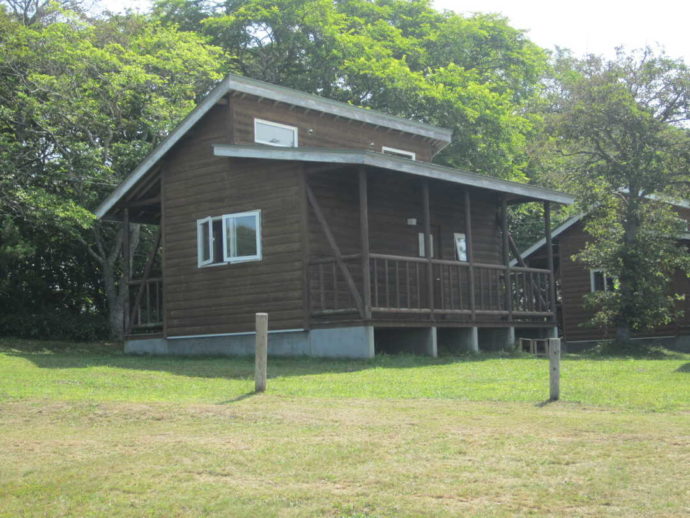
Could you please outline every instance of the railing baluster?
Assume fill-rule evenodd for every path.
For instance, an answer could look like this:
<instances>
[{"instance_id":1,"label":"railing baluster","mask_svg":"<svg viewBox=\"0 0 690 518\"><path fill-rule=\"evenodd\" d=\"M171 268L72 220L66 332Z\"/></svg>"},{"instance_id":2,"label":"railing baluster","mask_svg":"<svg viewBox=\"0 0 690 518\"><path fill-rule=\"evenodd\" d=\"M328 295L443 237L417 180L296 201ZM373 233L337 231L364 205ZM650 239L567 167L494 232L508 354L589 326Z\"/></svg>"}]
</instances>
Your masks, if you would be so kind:
<instances>
[{"instance_id":1,"label":"railing baluster","mask_svg":"<svg viewBox=\"0 0 690 518\"><path fill-rule=\"evenodd\" d=\"M409 269L410 263L409 261L405 263L406 269L405 273L406 283L406 305L407 309L412 307L411 303L410 284L410 274Z\"/></svg>"},{"instance_id":2,"label":"railing baluster","mask_svg":"<svg viewBox=\"0 0 690 518\"><path fill-rule=\"evenodd\" d=\"M378 264L378 260L375 258L373 258L373 270L374 276L373 274L374 284L374 291L375 307L379 307L379 287Z\"/></svg>"},{"instance_id":3,"label":"railing baluster","mask_svg":"<svg viewBox=\"0 0 690 518\"><path fill-rule=\"evenodd\" d=\"M395 275L396 297L396 308L400 308L401 307L400 300L400 286L399 267L400 263L399 261L395 261Z\"/></svg>"},{"instance_id":4,"label":"railing baluster","mask_svg":"<svg viewBox=\"0 0 690 518\"><path fill-rule=\"evenodd\" d=\"M384 262L385 284L386 308L390 307L390 290L389 267L389 262L387 258Z\"/></svg>"}]
</instances>

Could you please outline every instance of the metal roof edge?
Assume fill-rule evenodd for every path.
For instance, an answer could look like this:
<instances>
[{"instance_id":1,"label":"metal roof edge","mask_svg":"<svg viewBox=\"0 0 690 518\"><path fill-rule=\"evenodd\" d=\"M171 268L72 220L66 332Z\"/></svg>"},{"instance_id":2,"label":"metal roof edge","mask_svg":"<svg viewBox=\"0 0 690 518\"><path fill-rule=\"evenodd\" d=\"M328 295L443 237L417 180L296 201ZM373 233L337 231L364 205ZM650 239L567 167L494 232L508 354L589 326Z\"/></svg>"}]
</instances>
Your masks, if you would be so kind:
<instances>
[{"instance_id":1,"label":"metal roof edge","mask_svg":"<svg viewBox=\"0 0 690 518\"><path fill-rule=\"evenodd\" d=\"M121 197L158 162L163 155L173 147L191 128L198 121L227 93L227 80L223 80L213 89L206 96L165 139L146 156L139 164L95 210L95 215L102 219Z\"/></svg>"},{"instance_id":2,"label":"metal roof edge","mask_svg":"<svg viewBox=\"0 0 690 518\"><path fill-rule=\"evenodd\" d=\"M409 120L351 105L281 86L241 76L230 74L211 90L204 98L166 138L143 159L139 164L99 205L94 212L98 218L103 218L119 199L165 155L191 128L197 122L227 93L233 90L299 106L375 125L381 126L438 140L444 144L441 149L450 143L452 136L452 130Z\"/></svg>"},{"instance_id":3,"label":"metal roof edge","mask_svg":"<svg viewBox=\"0 0 690 518\"><path fill-rule=\"evenodd\" d=\"M435 164L407 159L370 151L348 150L325 148L277 148L266 146L254 146L223 144L213 144L214 155L241 158L250 158L280 160L299 160L317 162L357 164L383 168L462 184L547 201L566 204L571 204L576 200L570 195L541 187L504 180L478 174L466 172Z\"/></svg>"},{"instance_id":4,"label":"metal roof edge","mask_svg":"<svg viewBox=\"0 0 690 518\"><path fill-rule=\"evenodd\" d=\"M387 114L383 112L364 108L278 85L242 76L231 74L226 77L229 89L289 104L367 123L381 126L438 140L448 144L452 138L452 130Z\"/></svg>"},{"instance_id":5,"label":"metal roof edge","mask_svg":"<svg viewBox=\"0 0 690 518\"><path fill-rule=\"evenodd\" d=\"M583 218L585 214L581 213L570 218L553 230L552 235L553 240ZM546 238L541 238L521 253L520 256L524 259L546 244ZM514 258L511 262L511 266L518 263Z\"/></svg>"}]
</instances>

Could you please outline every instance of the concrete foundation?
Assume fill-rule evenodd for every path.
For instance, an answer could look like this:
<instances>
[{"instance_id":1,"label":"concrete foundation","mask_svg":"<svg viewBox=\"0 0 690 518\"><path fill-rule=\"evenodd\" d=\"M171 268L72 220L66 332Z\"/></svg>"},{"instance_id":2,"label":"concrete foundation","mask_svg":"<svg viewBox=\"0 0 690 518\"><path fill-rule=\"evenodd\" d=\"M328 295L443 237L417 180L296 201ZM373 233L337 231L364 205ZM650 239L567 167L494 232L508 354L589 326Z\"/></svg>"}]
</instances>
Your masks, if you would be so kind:
<instances>
[{"instance_id":1,"label":"concrete foundation","mask_svg":"<svg viewBox=\"0 0 690 518\"><path fill-rule=\"evenodd\" d=\"M515 328L513 327L505 327L503 328L481 328L478 330L479 346L483 351L497 351L510 350L514 349L516 341Z\"/></svg>"},{"instance_id":2,"label":"concrete foundation","mask_svg":"<svg viewBox=\"0 0 690 518\"><path fill-rule=\"evenodd\" d=\"M424 355L435 357L438 355L437 332L437 327L427 327L423 328L375 328L375 334L376 352L392 354L398 354L402 353Z\"/></svg>"},{"instance_id":3,"label":"concrete foundation","mask_svg":"<svg viewBox=\"0 0 690 518\"><path fill-rule=\"evenodd\" d=\"M478 327L469 327L467 328L438 328L437 333L438 347L445 352L453 354L464 353L477 353L479 350Z\"/></svg>"},{"instance_id":4,"label":"concrete foundation","mask_svg":"<svg viewBox=\"0 0 690 518\"><path fill-rule=\"evenodd\" d=\"M312 330L308 333L309 351L307 354L310 356L335 358L339 357L346 358L373 358L375 353L374 340L374 328L370 326L363 326L359 327L352 327L317 329ZM269 354L270 352L270 338L269 336Z\"/></svg>"},{"instance_id":5,"label":"concrete foundation","mask_svg":"<svg viewBox=\"0 0 690 518\"><path fill-rule=\"evenodd\" d=\"M269 331L268 354L272 356L310 356L330 358L372 358L374 354L374 332L372 326L357 326L325 329L286 331ZM242 334L168 338L137 339L125 341L125 353L138 354L193 356L195 355L218 356L253 355L255 344L255 333L244 333Z\"/></svg>"}]
</instances>

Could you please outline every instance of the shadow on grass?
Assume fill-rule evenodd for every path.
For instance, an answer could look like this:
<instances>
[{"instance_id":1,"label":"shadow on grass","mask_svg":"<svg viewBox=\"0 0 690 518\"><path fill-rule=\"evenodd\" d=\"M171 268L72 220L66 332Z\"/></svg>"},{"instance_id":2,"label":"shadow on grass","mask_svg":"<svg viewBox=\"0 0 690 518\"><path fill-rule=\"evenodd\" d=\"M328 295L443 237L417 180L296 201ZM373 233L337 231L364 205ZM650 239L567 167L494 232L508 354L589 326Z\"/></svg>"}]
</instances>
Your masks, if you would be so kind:
<instances>
[{"instance_id":1,"label":"shadow on grass","mask_svg":"<svg viewBox=\"0 0 690 518\"><path fill-rule=\"evenodd\" d=\"M54 369L93 368L102 367L164 372L189 377L235 379L254 379L254 356L171 356L125 355L117 344L71 344L59 342L14 340L2 339L0 343L0 354L26 359L39 368ZM463 355L445 355L438 358L402 354L398 355L383 354L367 360L327 359L304 357L269 357L269 378L355 372L370 369L395 369L418 368L501 359L522 360L534 360L533 355L495 352Z\"/></svg>"},{"instance_id":2,"label":"shadow on grass","mask_svg":"<svg viewBox=\"0 0 690 518\"><path fill-rule=\"evenodd\" d=\"M216 403L216 404L221 405L231 404L234 403L250 398L259 394L259 393L255 391L251 391L244 394L242 394L234 398Z\"/></svg>"},{"instance_id":3,"label":"shadow on grass","mask_svg":"<svg viewBox=\"0 0 690 518\"><path fill-rule=\"evenodd\" d=\"M683 365L682 365L676 369L676 372L689 373L690 373L690 362Z\"/></svg>"}]
</instances>

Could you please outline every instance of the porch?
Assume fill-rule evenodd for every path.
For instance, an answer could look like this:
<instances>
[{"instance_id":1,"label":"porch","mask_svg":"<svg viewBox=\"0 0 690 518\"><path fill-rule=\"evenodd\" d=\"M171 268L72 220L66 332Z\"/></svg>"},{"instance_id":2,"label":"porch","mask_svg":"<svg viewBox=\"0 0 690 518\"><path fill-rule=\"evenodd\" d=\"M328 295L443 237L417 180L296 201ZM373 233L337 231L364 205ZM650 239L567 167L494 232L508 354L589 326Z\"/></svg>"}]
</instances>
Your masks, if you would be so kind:
<instances>
[{"instance_id":1,"label":"porch","mask_svg":"<svg viewBox=\"0 0 690 518\"><path fill-rule=\"evenodd\" d=\"M378 326L413 325L553 327L556 321L556 300L552 256L547 269L529 268L522 262L507 226L508 205L536 200L507 193L475 189L456 184L388 172L373 168L341 167L334 171L306 169L303 182L307 200L308 235L306 249L305 293L309 324L317 327L363 321ZM544 201L544 233L550 244L550 202ZM339 199L334 207L335 192Z\"/></svg>"}]
</instances>

